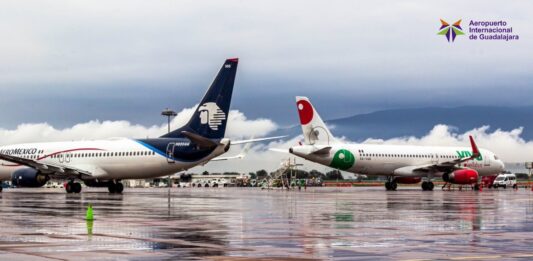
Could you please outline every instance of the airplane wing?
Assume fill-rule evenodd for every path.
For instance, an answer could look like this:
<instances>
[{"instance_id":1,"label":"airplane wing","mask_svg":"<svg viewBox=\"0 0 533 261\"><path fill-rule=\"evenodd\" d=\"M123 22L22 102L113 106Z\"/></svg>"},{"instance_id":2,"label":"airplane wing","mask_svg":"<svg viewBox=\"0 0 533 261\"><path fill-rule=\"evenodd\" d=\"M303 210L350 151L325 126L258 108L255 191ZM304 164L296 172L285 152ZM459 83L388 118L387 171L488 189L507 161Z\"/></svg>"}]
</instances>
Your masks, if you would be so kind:
<instances>
[{"instance_id":1,"label":"airplane wing","mask_svg":"<svg viewBox=\"0 0 533 261\"><path fill-rule=\"evenodd\" d=\"M271 148L268 149L271 151L282 153L288 153L286 154L290 153L289 150L289 149L272 148Z\"/></svg>"},{"instance_id":2,"label":"airplane wing","mask_svg":"<svg viewBox=\"0 0 533 261\"><path fill-rule=\"evenodd\" d=\"M217 157L210 160L213 161L221 161L235 159L241 159L245 157L247 153L251 146L251 143L247 143L243 149L238 155L226 157Z\"/></svg>"},{"instance_id":3,"label":"airplane wing","mask_svg":"<svg viewBox=\"0 0 533 261\"><path fill-rule=\"evenodd\" d=\"M420 169L421 170L429 168L431 169L431 168L439 170L443 170L456 169L458 164L471 160L478 158L480 154L479 150L472 136L469 136L471 146L472 150L472 155L469 157L461 158L443 162L436 164L430 164L430 166L426 166ZM414 169L417 170L419 169Z\"/></svg>"},{"instance_id":4,"label":"airplane wing","mask_svg":"<svg viewBox=\"0 0 533 261\"><path fill-rule=\"evenodd\" d=\"M452 171L460 168L457 164L478 158L480 154L479 150L472 136L469 136L470 142L472 149L472 155L469 157L461 158L442 162L435 164L427 164L415 166L408 166L400 168L395 170L396 173L409 173L409 172L413 173L420 172L418 173L439 172L443 172Z\"/></svg>"},{"instance_id":5,"label":"airplane wing","mask_svg":"<svg viewBox=\"0 0 533 261\"><path fill-rule=\"evenodd\" d=\"M90 172L75 167L58 164L46 163L40 162L33 159L24 158L0 153L0 159L10 162L26 166L37 170L43 173L51 175L54 178L63 178L77 176L75 177L88 176L93 176Z\"/></svg>"}]
</instances>

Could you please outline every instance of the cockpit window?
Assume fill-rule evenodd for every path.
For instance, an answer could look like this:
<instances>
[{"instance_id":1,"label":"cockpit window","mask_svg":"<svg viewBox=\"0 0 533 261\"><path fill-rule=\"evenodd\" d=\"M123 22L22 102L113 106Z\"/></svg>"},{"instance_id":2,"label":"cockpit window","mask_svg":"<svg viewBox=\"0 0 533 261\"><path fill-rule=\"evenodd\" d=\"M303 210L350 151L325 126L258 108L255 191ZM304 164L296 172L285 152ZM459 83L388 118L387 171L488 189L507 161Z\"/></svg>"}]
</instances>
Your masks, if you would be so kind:
<instances>
[{"instance_id":1,"label":"cockpit window","mask_svg":"<svg viewBox=\"0 0 533 261\"><path fill-rule=\"evenodd\" d=\"M499 160L498 156L494 155L494 159L497 160Z\"/></svg>"}]
</instances>

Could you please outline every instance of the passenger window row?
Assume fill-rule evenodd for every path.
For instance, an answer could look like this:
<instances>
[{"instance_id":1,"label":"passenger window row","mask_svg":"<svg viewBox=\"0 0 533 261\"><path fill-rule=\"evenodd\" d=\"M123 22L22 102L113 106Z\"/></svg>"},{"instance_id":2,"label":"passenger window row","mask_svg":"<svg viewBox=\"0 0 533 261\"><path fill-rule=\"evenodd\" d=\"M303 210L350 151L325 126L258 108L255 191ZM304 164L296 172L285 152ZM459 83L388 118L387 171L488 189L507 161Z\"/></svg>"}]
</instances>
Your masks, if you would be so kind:
<instances>
[{"instance_id":1,"label":"passenger window row","mask_svg":"<svg viewBox=\"0 0 533 261\"><path fill-rule=\"evenodd\" d=\"M115 157L136 156L144 156L155 155L155 151L131 151L129 152L107 152L85 153L69 153L69 156L73 158L85 158L104 157ZM60 158L65 153L61 153L57 154L51 155L51 158Z\"/></svg>"},{"instance_id":2,"label":"passenger window row","mask_svg":"<svg viewBox=\"0 0 533 261\"><path fill-rule=\"evenodd\" d=\"M367 153L363 153L359 155L365 157L385 157L404 158L434 158L434 155L420 154L381 154ZM459 157L454 155L439 155L440 158L457 159L459 159Z\"/></svg>"}]
</instances>

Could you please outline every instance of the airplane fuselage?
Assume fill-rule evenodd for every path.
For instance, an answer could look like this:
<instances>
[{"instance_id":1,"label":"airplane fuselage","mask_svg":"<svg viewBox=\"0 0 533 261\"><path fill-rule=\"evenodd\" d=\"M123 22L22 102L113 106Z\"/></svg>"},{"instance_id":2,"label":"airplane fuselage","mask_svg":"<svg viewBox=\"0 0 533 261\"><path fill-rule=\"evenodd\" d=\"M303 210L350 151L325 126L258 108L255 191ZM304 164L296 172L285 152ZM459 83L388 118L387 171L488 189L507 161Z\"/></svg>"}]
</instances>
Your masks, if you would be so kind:
<instances>
[{"instance_id":1,"label":"airplane fuselage","mask_svg":"<svg viewBox=\"0 0 533 261\"><path fill-rule=\"evenodd\" d=\"M336 144L334 145L304 145L292 147L290 151L293 154L314 162L319 163L337 169L359 174L374 175L381 175L403 177L418 177L431 175L436 176L442 175L442 172L422 173L414 171L410 171L411 166L414 170L417 166L432 165L451 161L461 158L467 158L471 156L471 148L465 147L421 146L387 145L359 144ZM481 156L477 158L463 162L457 165L458 168L468 168L476 170L480 176L496 175L503 170L504 164L491 152L484 149L480 149ZM327 152L314 154L312 152L328 146L332 148Z\"/></svg>"},{"instance_id":2,"label":"airplane fuselage","mask_svg":"<svg viewBox=\"0 0 533 261\"><path fill-rule=\"evenodd\" d=\"M126 179L139 179L159 177L176 173L193 167L209 160L222 154L229 148L229 140L222 139L219 146L209 149L196 148L188 139L173 139L163 138L139 140L120 138L121 139L85 141L34 143L12 145L0 147L0 153L15 156L32 159L39 163L62 166L69 166L91 172L90 178L86 176L81 179L117 180ZM0 180L11 180L12 174L17 170L30 167L2 160L0 164Z\"/></svg>"}]
</instances>

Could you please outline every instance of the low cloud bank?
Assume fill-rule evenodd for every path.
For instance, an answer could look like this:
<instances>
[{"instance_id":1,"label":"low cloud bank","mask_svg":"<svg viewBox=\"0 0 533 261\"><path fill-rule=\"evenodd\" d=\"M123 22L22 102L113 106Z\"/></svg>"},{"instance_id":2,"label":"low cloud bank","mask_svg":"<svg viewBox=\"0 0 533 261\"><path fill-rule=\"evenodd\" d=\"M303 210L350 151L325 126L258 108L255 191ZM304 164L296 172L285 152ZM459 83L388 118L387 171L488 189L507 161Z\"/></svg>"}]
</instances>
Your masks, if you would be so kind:
<instances>
[{"instance_id":1,"label":"low cloud bank","mask_svg":"<svg viewBox=\"0 0 533 261\"><path fill-rule=\"evenodd\" d=\"M434 146L469 146L468 136L473 134L479 147L491 150L506 162L518 162L533 161L533 141L527 141L520 137L524 128L519 128L509 131L497 130L491 131L489 126L484 126L461 133L457 133L453 127L444 125L436 125L428 134L422 137L401 137L389 139L367 139L362 143L373 144L384 144ZM167 124L145 126L125 121L94 121L76 124L70 128L58 129L47 123L29 123L21 124L14 129L0 129L0 145L34 142L104 139L114 137L126 137L135 138L158 137L167 132ZM302 136L289 137L281 141L274 141L267 144L254 144L250 149L245 159L219 162L212 162L204 166L197 167L190 171L199 172L206 170L213 172L238 171L244 173L261 169L273 171L279 168L281 162L293 157L289 154L269 151L268 148L288 148L303 140ZM233 110L229 112L226 136L235 139L267 136L279 127L271 119L248 119L241 111ZM195 107L183 109L170 123L172 129L178 128L187 122L194 111ZM296 163L304 163L303 169L309 170L314 169L325 172L331 170L327 167L312 163L298 158ZM243 146L234 146L225 156L230 156L238 154ZM351 142L344 137L340 139L346 142Z\"/></svg>"},{"instance_id":2,"label":"low cloud bank","mask_svg":"<svg viewBox=\"0 0 533 261\"><path fill-rule=\"evenodd\" d=\"M533 161L533 141L527 141L520 137L524 128L519 128L508 131L504 131L499 129L491 131L489 126L484 126L467 131L463 133L457 133L455 128L447 125L436 125L427 135L420 137L401 137L389 139L367 139L362 143L370 144L409 145L432 146L459 146L470 147L468 135L472 135L475 139L479 147L490 150L500 157L505 162L518 162ZM219 172L224 171L238 170L242 172L254 171L261 169L265 169L269 171L273 171L279 167L281 162L289 158L295 158L288 154L268 151L268 147L288 149L304 139L301 135L284 141L280 141L272 142L267 145L255 145L249 152L246 158L237 162L217 163L213 162L208 164L204 167L211 171ZM296 158L297 163L304 163L303 169L308 170L315 169L324 172L331 170L330 168L298 158ZM234 148L229 152L234 154L238 153L238 148ZM343 137L339 140L352 143L352 141Z\"/></svg>"},{"instance_id":3,"label":"low cloud bank","mask_svg":"<svg viewBox=\"0 0 533 261\"><path fill-rule=\"evenodd\" d=\"M114 137L142 138L151 137L151 138L158 137L167 132L167 123L151 126L145 126L125 121L102 121L94 120L88 122L75 124L74 126L62 129L58 129L47 123L26 123L18 125L16 129L4 129L0 128L0 145L35 142L82 140L104 139ZM253 137L261 137L276 129L277 125L272 121L268 119L249 119L241 112L237 110L230 110L228 118L228 124L226 134L227 137L236 138ZM175 129L187 123L197 106L184 109L171 121L171 129Z\"/></svg>"}]
</instances>

